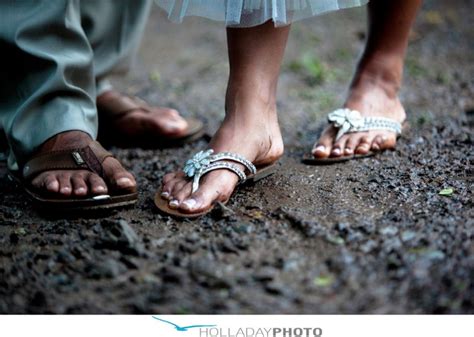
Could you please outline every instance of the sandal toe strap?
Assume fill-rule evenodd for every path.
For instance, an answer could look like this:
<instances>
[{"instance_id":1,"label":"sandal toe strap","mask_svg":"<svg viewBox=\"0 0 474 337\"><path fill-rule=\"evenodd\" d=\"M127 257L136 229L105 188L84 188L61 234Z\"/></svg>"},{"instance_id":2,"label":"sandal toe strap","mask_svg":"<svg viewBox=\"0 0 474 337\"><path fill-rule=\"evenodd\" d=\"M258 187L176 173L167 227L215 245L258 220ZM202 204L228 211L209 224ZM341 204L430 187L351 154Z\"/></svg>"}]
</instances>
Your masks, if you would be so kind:
<instances>
[{"instance_id":1,"label":"sandal toe strap","mask_svg":"<svg viewBox=\"0 0 474 337\"><path fill-rule=\"evenodd\" d=\"M328 115L328 121L334 125L338 130L336 137L336 141L345 134L353 132L360 132L374 130L386 130L394 132L398 135L401 134L402 124L392 119L383 117L363 117L357 110L353 110L346 108L343 109L339 109L334 111Z\"/></svg>"},{"instance_id":2,"label":"sandal toe strap","mask_svg":"<svg viewBox=\"0 0 474 337\"><path fill-rule=\"evenodd\" d=\"M235 165L227 162L216 162L209 165L205 168L199 171L193 176L192 193L196 192L198 190L199 186L200 179L206 174L212 171L225 169L230 171L234 173L238 176L239 180L239 184L245 182L247 177L245 173L241 169Z\"/></svg>"},{"instance_id":3,"label":"sandal toe strap","mask_svg":"<svg viewBox=\"0 0 474 337\"><path fill-rule=\"evenodd\" d=\"M193 185L192 192L194 193L199 187L199 182L202 176L212 171L224 169L228 170L236 174L239 178L239 183L244 182L247 178L247 176L243 170L234 163L240 164L245 167L246 170L252 174L256 173L256 168L249 160L238 154L230 152L222 152L214 155L212 149L204 151L201 151L197 153L185 163L183 170L186 176L193 179Z\"/></svg>"},{"instance_id":4,"label":"sandal toe strap","mask_svg":"<svg viewBox=\"0 0 474 337\"><path fill-rule=\"evenodd\" d=\"M87 146L76 149L70 149L57 151L53 151L39 155L34 157L25 164L22 171L23 177L27 180L31 179L43 172L55 170L88 170L97 174L102 177L104 177L104 172L102 164L105 159L114 155L102 148L100 144L96 142L92 142Z\"/></svg>"}]
</instances>

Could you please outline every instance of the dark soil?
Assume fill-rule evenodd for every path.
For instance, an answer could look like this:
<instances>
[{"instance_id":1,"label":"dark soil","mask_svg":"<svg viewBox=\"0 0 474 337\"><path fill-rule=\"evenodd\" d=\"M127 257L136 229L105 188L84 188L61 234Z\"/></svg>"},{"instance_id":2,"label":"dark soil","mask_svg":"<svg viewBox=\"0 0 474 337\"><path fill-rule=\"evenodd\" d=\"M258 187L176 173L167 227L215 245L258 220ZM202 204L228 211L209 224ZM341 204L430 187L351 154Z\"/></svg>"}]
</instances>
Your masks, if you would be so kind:
<instances>
[{"instance_id":1,"label":"dark soil","mask_svg":"<svg viewBox=\"0 0 474 337\"><path fill-rule=\"evenodd\" d=\"M238 190L228 205L199 220L181 221L160 215L154 208L152 198L164 174L181 166L184 158L207 146L204 140L177 150L111 149L136 176L140 185L140 199L136 207L105 214L92 214L86 218L54 216L34 209L20 189L7 178L5 168L0 169L0 313L474 313L473 180L474 32L470 15L474 9L472 1L439 1L427 1L414 29L406 67L405 81L401 96L409 115L410 128L400 140L397 150L371 158L329 166L304 166L299 159L308 151L324 123L324 114L340 105L356 58L363 44L365 18L364 9L349 10L294 24L279 88L279 109L286 145L286 154L277 173L265 180ZM184 114L197 116L207 122L208 132L214 132L222 115L227 69L225 32L221 24L194 18L181 25L169 24L156 9L152 15L133 75L115 80L119 88L139 95L154 103L174 106ZM441 189L453 188L452 195L439 195Z\"/></svg>"}]
</instances>

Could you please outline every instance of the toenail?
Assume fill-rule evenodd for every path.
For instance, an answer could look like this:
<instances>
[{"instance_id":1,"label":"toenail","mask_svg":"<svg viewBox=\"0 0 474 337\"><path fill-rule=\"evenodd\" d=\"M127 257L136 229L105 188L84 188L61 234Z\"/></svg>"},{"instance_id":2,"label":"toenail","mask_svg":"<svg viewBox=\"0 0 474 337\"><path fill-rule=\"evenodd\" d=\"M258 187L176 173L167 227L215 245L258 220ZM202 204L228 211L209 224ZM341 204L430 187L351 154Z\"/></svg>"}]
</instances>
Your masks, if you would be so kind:
<instances>
[{"instance_id":1,"label":"toenail","mask_svg":"<svg viewBox=\"0 0 474 337\"><path fill-rule=\"evenodd\" d=\"M82 187L79 188L74 191L78 194L85 193L86 189Z\"/></svg>"},{"instance_id":2,"label":"toenail","mask_svg":"<svg viewBox=\"0 0 474 337\"><path fill-rule=\"evenodd\" d=\"M372 148L375 150L379 150L380 148L378 144L373 144Z\"/></svg>"},{"instance_id":3,"label":"toenail","mask_svg":"<svg viewBox=\"0 0 474 337\"><path fill-rule=\"evenodd\" d=\"M104 192L106 191L105 187L101 186L97 186L96 188L95 186L95 191L100 192Z\"/></svg>"},{"instance_id":4,"label":"toenail","mask_svg":"<svg viewBox=\"0 0 474 337\"><path fill-rule=\"evenodd\" d=\"M47 187L48 188L56 188L58 187L58 183L56 182L52 182L48 184Z\"/></svg>"},{"instance_id":5,"label":"toenail","mask_svg":"<svg viewBox=\"0 0 474 337\"><path fill-rule=\"evenodd\" d=\"M117 181L117 185L119 185L125 187L129 187L133 186L133 182L129 178L123 177L124 178L119 178Z\"/></svg>"},{"instance_id":6,"label":"toenail","mask_svg":"<svg viewBox=\"0 0 474 337\"><path fill-rule=\"evenodd\" d=\"M168 124L168 129L173 130L181 129L180 128L180 126L175 124L170 124L172 123Z\"/></svg>"},{"instance_id":7,"label":"toenail","mask_svg":"<svg viewBox=\"0 0 474 337\"><path fill-rule=\"evenodd\" d=\"M162 197L166 199L168 198L170 194L168 193L170 192L163 192L161 193L161 197Z\"/></svg>"},{"instance_id":8,"label":"toenail","mask_svg":"<svg viewBox=\"0 0 474 337\"><path fill-rule=\"evenodd\" d=\"M169 202L169 206L172 208L177 208L179 205L179 201L175 199L174 199Z\"/></svg>"},{"instance_id":9,"label":"toenail","mask_svg":"<svg viewBox=\"0 0 474 337\"><path fill-rule=\"evenodd\" d=\"M183 207L184 205L186 209L190 210L194 208L194 207L197 203L195 199L188 199L183 202Z\"/></svg>"},{"instance_id":10,"label":"toenail","mask_svg":"<svg viewBox=\"0 0 474 337\"><path fill-rule=\"evenodd\" d=\"M336 149L333 149L332 153L335 155L339 155L341 152L342 151L338 148L334 148Z\"/></svg>"},{"instance_id":11,"label":"toenail","mask_svg":"<svg viewBox=\"0 0 474 337\"><path fill-rule=\"evenodd\" d=\"M326 147L323 145L318 145L314 150L314 152L325 152Z\"/></svg>"},{"instance_id":12,"label":"toenail","mask_svg":"<svg viewBox=\"0 0 474 337\"><path fill-rule=\"evenodd\" d=\"M60 189L61 193L64 193L72 191L70 190L72 189L68 187L64 187Z\"/></svg>"},{"instance_id":13,"label":"toenail","mask_svg":"<svg viewBox=\"0 0 474 337\"><path fill-rule=\"evenodd\" d=\"M347 154L349 154L353 153L353 150L350 148L345 148L344 152Z\"/></svg>"}]
</instances>

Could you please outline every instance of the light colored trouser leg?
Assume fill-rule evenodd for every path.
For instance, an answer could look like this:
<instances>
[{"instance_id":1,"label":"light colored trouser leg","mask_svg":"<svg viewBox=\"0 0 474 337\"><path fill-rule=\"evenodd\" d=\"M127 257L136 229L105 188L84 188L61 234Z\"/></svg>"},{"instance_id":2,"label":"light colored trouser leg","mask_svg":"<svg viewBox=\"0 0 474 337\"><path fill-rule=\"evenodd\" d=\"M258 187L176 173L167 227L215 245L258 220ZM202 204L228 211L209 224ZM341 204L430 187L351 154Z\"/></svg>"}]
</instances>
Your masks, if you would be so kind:
<instances>
[{"instance_id":1,"label":"light colored trouser leg","mask_svg":"<svg viewBox=\"0 0 474 337\"><path fill-rule=\"evenodd\" d=\"M3 59L0 66L0 120L8 139L10 147L9 167L15 169L16 161L23 164L41 144L54 135L69 130L81 130L95 137L97 130L97 115L95 105L95 83L93 71L93 56L91 47L81 26L79 0L27 0L13 2L0 0L0 42Z\"/></svg>"},{"instance_id":2,"label":"light colored trouser leg","mask_svg":"<svg viewBox=\"0 0 474 337\"><path fill-rule=\"evenodd\" d=\"M82 26L93 49L95 75L97 82L97 94L109 89L110 85L106 79L106 76L113 72L126 72L130 65L139 46L148 17L151 5L151 0L123 0L119 1L115 0L82 0L81 7Z\"/></svg>"},{"instance_id":3,"label":"light colored trouser leg","mask_svg":"<svg viewBox=\"0 0 474 337\"><path fill-rule=\"evenodd\" d=\"M0 102L0 128L4 128L11 147L9 165L11 169L16 169L16 161L23 162L30 156L39 145L49 138L64 131L79 130L89 133L94 139L97 134L97 114L95 105L96 89L95 83L119 65L128 63L130 57L137 48L148 17L151 1L147 0L125 0L121 1L105 0L54 0L12 2L11 4L0 2L0 45L9 60L0 66L5 77L0 78L1 97ZM21 67L12 67L11 64L21 64Z\"/></svg>"}]
</instances>

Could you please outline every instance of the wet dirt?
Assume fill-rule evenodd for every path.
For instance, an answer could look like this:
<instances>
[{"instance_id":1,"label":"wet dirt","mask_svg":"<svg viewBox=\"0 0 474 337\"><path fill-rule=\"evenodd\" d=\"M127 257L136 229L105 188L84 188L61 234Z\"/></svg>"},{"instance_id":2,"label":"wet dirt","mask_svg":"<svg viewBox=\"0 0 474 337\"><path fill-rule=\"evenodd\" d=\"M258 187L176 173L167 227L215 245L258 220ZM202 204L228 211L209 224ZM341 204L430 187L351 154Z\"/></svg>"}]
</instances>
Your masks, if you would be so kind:
<instances>
[{"instance_id":1,"label":"wet dirt","mask_svg":"<svg viewBox=\"0 0 474 337\"><path fill-rule=\"evenodd\" d=\"M240 188L225 208L219 207L210 215L197 220L176 220L160 214L155 210L152 199L163 175L181 166L184 158L207 145L203 140L176 150L111 149L137 177L140 188L137 207L101 214L63 218L35 210L20 189L7 178L5 167L0 167L0 313L474 313L474 265L472 189L474 82L474 33L471 19L465 15L474 9L471 1L447 1L426 1L413 30L401 97L408 112L410 127L399 141L397 150L370 158L329 166L305 166L300 161L323 126L325 113L341 105L356 57L364 43L365 9L353 9L294 24L280 81L278 106L286 147L286 153L276 174L254 185ZM193 17L181 25L170 24L156 8L152 14L132 75L115 78L115 86L157 104L174 106L184 114L204 119L208 132L214 132L222 118L227 71L225 32L221 24ZM309 61L320 66L317 71L307 65ZM448 188L453 192L441 196L440 191Z\"/></svg>"}]
</instances>

